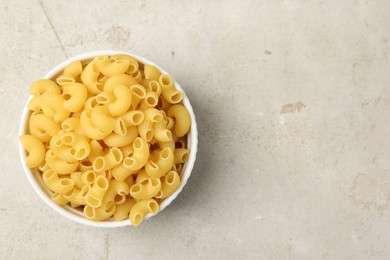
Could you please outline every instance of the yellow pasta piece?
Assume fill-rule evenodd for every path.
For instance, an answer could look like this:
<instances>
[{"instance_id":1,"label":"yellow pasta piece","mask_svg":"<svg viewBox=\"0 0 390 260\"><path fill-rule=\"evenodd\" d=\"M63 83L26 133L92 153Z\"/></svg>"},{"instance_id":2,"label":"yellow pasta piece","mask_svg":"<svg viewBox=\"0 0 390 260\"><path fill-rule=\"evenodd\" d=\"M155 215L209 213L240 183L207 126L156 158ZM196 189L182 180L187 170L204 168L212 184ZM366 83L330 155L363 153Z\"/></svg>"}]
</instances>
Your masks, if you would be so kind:
<instances>
[{"instance_id":1,"label":"yellow pasta piece","mask_svg":"<svg viewBox=\"0 0 390 260\"><path fill-rule=\"evenodd\" d=\"M38 138L31 135L23 135L19 137L20 141L27 154L26 157L26 163L27 167L32 168L38 167L43 161L45 157L45 148L43 144Z\"/></svg>"},{"instance_id":2,"label":"yellow pasta piece","mask_svg":"<svg viewBox=\"0 0 390 260\"><path fill-rule=\"evenodd\" d=\"M179 188L180 184L180 177L178 173L174 171L170 171L169 173L161 178L161 189L155 197L159 199L162 199L166 198L171 195Z\"/></svg>"},{"instance_id":3,"label":"yellow pasta piece","mask_svg":"<svg viewBox=\"0 0 390 260\"><path fill-rule=\"evenodd\" d=\"M102 201L105 194L109 186L109 183L106 177L100 176L98 176L95 180L93 185L87 195L85 196L86 204L91 207L96 208L100 207L102 205Z\"/></svg>"},{"instance_id":4,"label":"yellow pasta piece","mask_svg":"<svg viewBox=\"0 0 390 260\"><path fill-rule=\"evenodd\" d=\"M84 173L80 172L72 172L71 174L70 172L70 177L74 182L74 186L79 189L82 189L83 185L84 187L85 185L82 180L82 174Z\"/></svg>"},{"instance_id":5,"label":"yellow pasta piece","mask_svg":"<svg viewBox=\"0 0 390 260\"><path fill-rule=\"evenodd\" d=\"M154 126L154 138L161 142L167 142L171 140L172 140L172 134L170 130L166 128L166 122L162 121L161 122L155 123Z\"/></svg>"},{"instance_id":6,"label":"yellow pasta piece","mask_svg":"<svg viewBox=\"0 0 390 260\"><path fill-rule=\"evenodd\" d=\"M141 71L142 70L137 70L139 71L134 72L132 75L137 82L137 83L141 84L143 79L143 75Z\"/></svg>"},{"instance_id":7,"label":"yellow pasta piece","mask_svg":"<svg viewBox=\"0 0 390 260\"><path fill-rule=\"evenodd\" d=\"M111 92L114 90L115 86L120 85L124 85L129 87L135 84L137 84L137 82L132 76L125 74L117 74L112 76L105 82L104 87L104 91Z\"/></svg>"},{"instance_id":8,"label":"yellow pasta piece","mask_svg":"<svg viewBox=\"0 0 390 260\"><path fill-rule=\"evenodd\" d=\"M121 147L120 148L120 149L122 153L123 157L131 156L132 155L134 151L133 149L133 145L131 144Z\"/></svg>"},{"instance_id":9,"label":"yellow pasta piece","mask_svg":"<svg viewBox=\"0 0 390 260\"><path fill-rule=\"evenodd\" d=\"M98 156L93 162L93 168L96 172L108 170L118 165L122 162L123 158L123 156L121 152L117 147L112 147L106 155L102 156Z\"/></svg>"},{"instance_id":10,"label":"yellow pasta piece","mask_svg":"<svg viewBox=\"0 0 390 260\"><path fill-rule=\"evenodd\" d=\"M99 75L100 73L94 61L92 61L86 66L81 74L81 78L82 82L86 87L88 91L89 92L93 94L97 94L103 91L103 85L102 83L98 81Z\"/></svg>"},{"instance_id":11,"label":"yellow pasta piece","mask_svg":"<svg viewBox=\"0 0 390 260\"><path fill-rule=\"evenodd\" d=\"M29 130L31 134L39 139L43 142L45 142L49 141L51 137L57 134L61 129L60 125L56 122L55 122L53 118L44 114L37 113L33 113L30 117L29 122Z\"/></svg>"},{"instance_id":12,"label":"yellow pasta piece","mask_svg":"<svg viewBox=\"0 0 390 260\"><path fill-rule=\"evenodd\" d=\"M160 192L161 188L161 182L159 178L153 178L153 177L145 180L141 183L137 183L133 185L130 189L130 194L134 199L139 200L146 200L152 198L158 194Z\"/></svg>"},{"instance_id":13,"label":"yellow pasta piece","mask_svg":"<svg viewBox=\"0 0 390 260\"><path fill-rule=\"evenodd\" d=\"M132 94L129 87L124 85L116 85L113 92L115 97L115 101L108 104L108 109L111 115L114 116L118 116L123 114L127 112L131 105L132 101Z\"/></svg>"},{"instance_id":14,"label":"yellow pasta piece","mask_svg":"<svg viewBox=\"0 0 390 260\"><path fill-rule=\"evenodd\" d=\"M68 192L63 194L63 197L73 204L81 205L85 205L86 204L86 200L85 196L89 193L90 189L90 185L86 185L82 187L82 189L75 188Z\"/></svg>"},{"instance_id":15,"label":"yellow pasta piece","mask_svg":"<svg viewBox=\"0 0 390 260\"><path fill-rule=\"evenodd\" d=\"M98 70L104 75L109 77L114 75L117 74L122 74L126 72L129 66L129 61L123 59L119 60L111 58L107 56L97 56L95 60Z\"/></svg>"},{"instance_id":16,"label":"yellow pasta piece","mask_svg":"<svg viewBox=\"0 0 390 260\"><path fill-rule=\"evenodd\" d=\"M99 175L95 172L92 170L87 170L83 172L81 176L81 181L83 184L84 185L93 185L93 184L95 180Z\"/></svg>"},{"instance_id":17,"label":"yellow pasta piece","mask_svg":"<svg viewBox=\"0 0 390 260\"><path fill-rule=\"evenodd\" d=\"M115 126L115 119L110 116L107 107L99 105L95 107L94 107L91 112L91 119L93 124L102 132L106 133L110 133L114 130Z\"/></svg>"},{"instance_id":18,"label":"yellow pasta piece","mask_svg":"<svg viewBox=\"0 0 390 260\"><path fill-rule=\"evenodd\" d=\"M145 110L149 108L153 108L157 106L158 102L159 101L158 96L155 92L149 91L150 92L146 92L145 98L143 99L139 105L139 109L141 110Z\"/></svg>"},{"instance_id":19,"label":"yellow pasta piece","mask_svg":"<svg viewBox=\"0 0 390 260\"><path fill-rule=\"evenodd\" d=\"M135 204L136 203L133 198L127 197L123 204L117 205L116 210L113 217L115 221L120 221L125 219L129 217L130 211L131 209Z\"/></svg>"},{"instance_id":20,"label":"yellow pasta piece","mask_svg":"<svg viewBox=\"0 0 390 260\"><path fill-rule=\"evenodd\" d=\"M42 172L43 172L50 169L47 163L44 159L45 154L44 153L43 159L41 163L38 167L38 169ZM34 167L29 167L32 168Z\"/></svg>"},{"instance_id":21,"label":"yellow pasta piece","mask_svg":"<svg viewBox=\"0 0 390 260\"><path fill-rule=\"evenodd\" d=\"M91 148L87 138L74 132L67 132L62 135L61 138L62 143L72 148L71 151L72 156L77 160L83 160L87 158L91 151Z\"/></svg>"},{"instance_id":22,"label":"yellow pasta piece","mask_svg":"<svg viewBox=\"0 0 390 260\"><path fill-rule=\"evenodd\" d=\"M174 85L173 81L169 75L161 75L158 80L161 86L162 95L166 101L167 99L167 101L172 104L176 104L182 101L183 97L183 96L182 92L181 92L174 87Z\"/></svg>"},{"instance_id":23,"label":"yellow pasta piece","mask_svg":"<svg viewBox=\"0 0 390 260\"><path fill-rule=\"evenodd\" d=\"M161 87L158 81L154 80L149 80L151 81L148 81L145 87L146 91L149 92L154 92L157 96L158 98L161 94Z\"/></svg>"},{"instance_id":24,"label":"yellow pasta piece","mask_svg":"<svg viewBox=\"0 0 390 260\"><path fill-rule=\"evenodd\" d=\"M109 187L106 192L103 198L102 204L105 205L110 202L112 201L115 203L122 202L126 199L125 198L129 193L129 187L127 183L122 181L123 182L118 181L114 179L115 180L110 180L109 185Z\"/></svg>"},{"instance_id":25,"label":"yellow pasta piece","mask_svg":"<svg viewBox=\"0 0 390 260\"><path fill-rule=\"evenodd\" d=\"M146 97L146 93L145 89L142 85L138 84L137 84L130 86L130 90L132 94L132 103L131 105L133 109L137 109L138 105L139 105L140 101Z\"/></svg>"},{"instance_id":26,"label":"yellow pasta piece","mask_svg":"<svg viewBox=\"0 0 390 260\"><path fill-rule=\"evenodd\" d=\"M46 154L45 159L49 167L57 172L61 175L68 174L75 171L77 168L79 164L77 161L72 163L61 160L56 156L55 155L51 149L46 152Z\"/></svg>"},{"instance_id":27,"label":"yellow pasta piece","mask_svg":"<svg viewBox=\"0 0 390 260\"><path fill-rule=\"evenodd\" d=\"M145 217L148 213L154 214L158 212L159 208L159 206L155 199L150 199L148 200L143 200L136 203L131 207L129 218L133 226L139 226Z\"/></svg>"},{"instance_id":28,"label":"yellow pasta piece","mask_svg":"<svg viewBox=\"0 0 390 260\"><path fill-rule=\"evenodd\" d=\"M161 74L161 73L157 68L152 65L148 64L145 64L144 69L145 78L147 79L154 80L158 80Z\"/></svg>"},{"instance_id":29,"label":"yellow pasta piece","mask_svg":"<svg viewBox=\"0 0 390 260\"><path fill-rule=\"evenodd\" d=\"M70 84L63 86L63 92L62 94L65 100L63 104L65 109L69 111L70 112L76 112L83 108L87 99L87 90L85 86L83 84L79 83L72 83L74 84Z\"/></svg>"},{"instance_id":30,"label":"yellow pasta piece","mask_svg":"<svg viewBox=\"0 0 390 260\"><path fill-rule=\"evenodd\" d=\"M141 183L150 178L147 174L146 175L145 169L143 169L137 174L136 178L135 183Z\"/></svg>"},{"instance_id":31,"label":"yellow pasta piece","mask_svg":"<svg viewBox=\"0 0 390 260\"><path fill-rule=\"evenodd\" d=\"M93 170L92 164L90 160L88 159L86 159L82 161L81 160L78 168L78 170L84 172L88 170Z\"/></svg>"},{"instance_id":32,"label":"yellow pasta piece","mask_svg":"<svg viewBox=\"0 0 390 260\"><path fill-rule=\"evenodd\" d=\"M80 135L84 135L84 134L81 128L80 122L80 118L76 117L73 114L72 117L68 118L61 123L61 128L67 132L71 132L71 131L75 132Z\"/></svg>"},{"instance_id":33,"label":"yellow pasta piece","mask_svg":"<svg viewBox=\"0 0 390 260\"><path fill-rule=\"evenodd\" d=\"M103 139L103 142L107 145L111 147L122 147L127 145L133 142L134 140L138 135L138 131L137 127L133 126L129 127L126 131L127 132L125 136L121 136L123 135L113 133L108 135L108 136Z\"/></svg>"},{"instance_id":34,"label":"yellow pasta piece","mask_svg":"<svg viewBox=\"0 0 390 260\"><path fill-rule=\"evenodd\" d=\"M154 123L160 122L164 119L162 113L158 110L154 108L150 108L144 111L145 118L142 123L138 126L138 131L140 136L149 142L151 141L154 135Z\"/></svg>"},{"instance_id":35,"label":"yellow pasta piece","mask_svg":"<svg viewBox=\"0 0 390 260\"><path fill-rule=\"evenodd\" d=\"M94 208L88 205L84 207L84 213L87 219L94 221L101 221L110 218L114 213L116 209L116 204L112 203L109 208Z\"/></svg>"},{"instance_id":36,"label":"yellow pasta piece","mask_svg":"<svg viewBox=\"0 0 390 260\"><path fill-rule=\"evenodd\" d=\"M117 119L116 117L115 127L113 131L115 134L123 136L127 135L128 131L127 133L127 128L123 119L118 117Z\"/></svg>"},{"instance_id":37,"label":"yellow pasta piece","mask_svg":"<svg viewBox=\"0 0 390 260\"><path fill-rule=\"evenodd\" d=\"M141 124L144 120L144 114L142 111L138 110L133 110L126 113L119 117L118 118L118 119L122 119L125 127L133 126L137 126Z\"/></svg>"},{"instance_id":38,"label":"yellow pasta piece","mask_svg":"<svg viewBox=\"0 0 390 260\"><path fill-rule=\"evenodd\" d=\"M159 153L158 159L155 161L150 160L146 163L145 168L146 173L151 177L158 177L158 178L164 175L169 171L172 166L174 161L174 157L173 152L170 148L165 148L160 152L158 152ZM152 153L157 153L156 151Z\"/></svg>"},{"instance_id":39,"label":"yellow pasta piece","mask_svg":"<svg viewBox=\"0 0 390 260\"><path fill-rule=\"evenodd\" d=\"M54 135L50 141L50 147L55 156L59 158L59 159L69 163L73 163L78 161L77 160L72 153L72 148L64 144L61 139L61 135Z\"/></svg>"},{"instance_id":40,"label":"yellow pasta piece","mask_svg":"<svg viewBox=\"0 0 390 260\"><path fill-rule=\"evenodd\" d=\"M129 66L126 72L127 73L131 75L132 74L139 70L139 64L137 60L130 56L125 54L115 54L117 55L113 55L112 58L119 61L121 60L125 60L129 62Z\"/></svg>"},{"instance_id":41,"label":"yellow pasta piece","mask_svg":"<svg viewBox=\"0 0 390 260\"><path fill-rule=\"evenodd\" d=\"M84 110L81 115L80 118L80 125L82 130L89 138L97 140L101 140L108 136L111 132L104 132L99 129L92 121L91 116L91 110Z\"/></svg>"},{"instance_id":42,"label":"yellow pasta piece","mask_svg":"<svg viewBox=\"0 0 390 260\"><path fill-rule=\"evenodd\" d=\"M133 174L137 173L137 171L131 170L126 167L125 167L123 163L121 163L112 169L111 172L112 176L118 181L123 181L128 177Z\"/></svg>"},{"instance_id":43,"label":"yellow pasta piece","mask_svg":"<svg viewBox=\"0 0 390 260\"><path fill-rule=\"evenodd\" d=\"M169 108L168 113L167 111L168 116L175 118L174 130L176 135L179 137L181 137L188 133L191 125L191 119L189 113L186 108L182 105L174 105Z\"/></svg>"},{"instance_id":44,"label":"yellow pasta piece","mask_svg":"<svg viewBox=\"0 0 390 260\"><path fill-rule=\"evenodd\" d=\"M29 89L29 92L33 95L34 95L38 96L44 93L49 93L60 94L61 92L59 87L56 83L51 80L47 79L41 79L34 82L33 82Z\"/></svg>"},{"instance_id":45,"label":"yellow pasta piece","mask_svg":"<svg viewBox=\"0 0 390 260\"><path fill-rule=\"evenodd\" d=\"M54 192L62 194L71 191L74 187L74 182L72 179L68 178L60 178L55 170L49 170L44 172L42 176L44 182L49 189Z\"/></svg>"},{"instance_id":46,"label":"yellow pasta piece","mask_svg":"<svg viewBox=\"0 0 390 260\"><path fill-rule=\"evenodd\" d=\"M96 157L100 156L104 154L103 152L103 148L99 142L95 140L91 140L89 144L90 144L91 150L90 154L89 154L88 159L91 163L92 162L96 159Z\"/></svg>"},{"instance_id":47,"label":"yellow pasta piece","mask_svg":"<svg viewBox=\"0 0 390 260\"><path fill-rule=\"evenodd\" d=\"M74 61L65 67L63 74L71 76L75 78L81 74L82 72L82 65L80 61Z\"/></svg>"},{"instance_id":48,"label":"yellow pasta piece","mask_svg":"<svg viewBox=\"0 0 390 260\"><path fill-rule=\"evenodd\" d=\"M61 205L65 205L70 202L68 200L64 198L63 194L57 193L53 193L52 195L52 199L56 204Z\"/></svg>"},{"instance_id":49,"label":"yellow pasta piece","mask_svg":"<svg viewBox=\"0 0 390 260\"><path fill-rule=\"evenodd\" d=\"M108 104L115 101L116 97L115 96L112 92L104 91L96 95L96 102L99 104L104 104L102 105Z\"/></svg>"},{"instance_id":50,"label":"yellow pasta piece","mask_svg":"<svg viewBox=\"0 0 390 260\"><path fill-rule=\"evenodd\" d=\"M65 100L64 99L61 95L53 93L45 92L38 96L34 97L30 102L28 105L28 108L36 112L41 111L43 111L44 114L49 116L53 118L55 122L60 122L64 120L69 117L70 113L70 112L65 109L63 104Z\"/></svg>"},{"instance_id":51,"label":"yellow pasta piece","mask_svg":"<svg viewBox=\"0 0 390 260\"><path fill-rule=\"evenodd\" d=\"M98 105L99 105L99 103L97 99L98 96L91 96L93 97L88 97L84 105L83 109L86 110L91 110ZM80 116L81 118L81 114L80 112Z\"/></svg>"},{"instance_id":52,"label":"yellow pasta piece","mask_svg":"<svg viewBox=\"0 0 390 260\"><path fill-rule=\"evenodd\" d=\"M140 169L147 163L149 156L149 148L148 144L145 139L144 139L140 137L136 137L133 143L133 154L131 157L127 157L123 159L123 165L127 168L132 171L136 171Z\"/></svg>"},{"instance_id":53,"label":"yellow pasta piece","mask_svg":"<svg viewBox=\"0 0 390 260\"><path fill-rule=\"evenodd\" d=\"M158 103L156 107L157 108L163 111L167 111L170 107L171 106L173 105L167 101L163 96L160 96L159 99Z\"/></svg>"},{"instance_id":54,"label":"yellow pasta piece","mask_svg":"<svg viewBox=\"0 0 390 260\"><path fill-rule=\"evenodd\" d=\"M174 164L178 164L183 163L188 160L189 156L189 150L184 148L174 149Z\"/></svg>"}]
</instances>

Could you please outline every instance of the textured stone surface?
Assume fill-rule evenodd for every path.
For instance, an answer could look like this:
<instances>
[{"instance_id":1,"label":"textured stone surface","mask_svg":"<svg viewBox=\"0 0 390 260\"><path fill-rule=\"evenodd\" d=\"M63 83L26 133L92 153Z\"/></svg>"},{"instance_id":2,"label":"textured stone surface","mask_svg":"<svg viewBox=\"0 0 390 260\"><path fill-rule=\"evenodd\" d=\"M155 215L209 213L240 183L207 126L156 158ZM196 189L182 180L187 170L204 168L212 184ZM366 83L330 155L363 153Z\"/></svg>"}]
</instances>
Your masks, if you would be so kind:
<instances>
[{"instance_id":1,"label":"textured stone surface","mask_svg":"<svg viewBox=\"0 0 390 260\"><path fill-rule=\"evenodd\" d=\"M390 139L388 135L390 110L390 2L385 0L371 1L356 0L280 1L114 1L90 1L2 0L0 11L0 68L0 108L2 112L0 131L1 154L0 211L0 259L28 259L203 259L384 259L390 256ZM43 203L30 186L22 170L17 149L17 131L21 112L27 98L28 85L66 58L83 52L112 49L134 52L152 60L167 70L180 82L190 98L196 112L200 136L198 160L187 186L180 195L167 209L138 228L98 229L79 225L60 216Z\"/></svg>"}]
</instances>

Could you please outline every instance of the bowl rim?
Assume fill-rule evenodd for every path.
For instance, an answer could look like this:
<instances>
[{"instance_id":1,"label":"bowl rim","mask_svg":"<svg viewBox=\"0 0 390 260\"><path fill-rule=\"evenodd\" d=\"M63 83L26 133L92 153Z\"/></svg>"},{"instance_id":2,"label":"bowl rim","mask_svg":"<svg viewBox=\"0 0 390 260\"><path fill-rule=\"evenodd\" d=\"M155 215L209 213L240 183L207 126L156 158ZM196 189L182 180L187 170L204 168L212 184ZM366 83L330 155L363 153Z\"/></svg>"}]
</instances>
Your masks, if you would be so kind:
<instances>
[{"instance_id":1,"label":"bowl rim","mask_svg":"<svg viewBox=\"0 0 390 260\"><path fill-rule=\"evenodd\" d=\"M96 227L111 228L127 226L133 226L128 219L120 221L112 221L112 220L96 222L89 220L80 214L76 216L76 210L67 205L65 206L61 206L52 201L50 197L44 192L33 176L33 170L26 166L25 153L24 149L20 142L18 142L19 148L19 153L23 168L28 180L35 191L43 201L55 211L66 218L81 224ZM170 196L163 201L160 205L159 211L154 214L147 214L144 219L144 221L164 210L178 195L182 190L186 184L190 176L194 166L196 158L198 142L198 136L197 125L194 112L191 104L185 92L177 81L171 76L177 89L183 92L183 103L190 114L191 118L191 128L187 138L190 154L188 161L184 165L181 175L181 182L179 188ZM83 61L92 59L97 56L104 55L127 54L144 64L150 64L159 69L162 73L170 75L168 72L153 62L145 58L130 52L111 50L107 50L105 51L96 51L88 52L71 57L62 62L50 70L43 78L46 79L50 79L61 72L69 64L75 61ZM28 119L31 112L27 107L28 102L32 99L33 95L29 95L23 110L20 122L18 135L20 136L27 133Z\"/></svg>"}]
</instances>

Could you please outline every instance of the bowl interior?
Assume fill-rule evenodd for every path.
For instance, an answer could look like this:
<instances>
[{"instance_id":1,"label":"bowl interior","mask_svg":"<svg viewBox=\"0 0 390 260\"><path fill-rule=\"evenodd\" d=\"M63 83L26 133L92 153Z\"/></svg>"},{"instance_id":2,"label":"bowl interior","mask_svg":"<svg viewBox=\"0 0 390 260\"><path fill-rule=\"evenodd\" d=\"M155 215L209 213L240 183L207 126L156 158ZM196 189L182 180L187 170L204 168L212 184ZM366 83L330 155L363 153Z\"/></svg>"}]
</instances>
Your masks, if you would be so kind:
<instances>
[{"instance_id":1,"label":"bowl interior","mask_svg":"<svg viewBox=\"0 0 390 260\"><path fill-rule=\"evenodd\" d=\"M48 189L44 183L39 170L27 168L25 160L25 152L19 141L19 150L24 170L30 182L34 189L45 202L53 209L67 218L82 224L99 227L113 227L130 226L131 224L128 219L121 221L114 221L113 219L97 222L91 221L84 217L84 214L81 210L72 208L68 205L60 206L53 202L51 199L52 192ZM187 136L187 145L190 152L189 159L185 162L181 175L180 173L181 183L177 191L163 201L161 202L159 212L166 208L177 196L181 191L189 178L195 162L197 150L197 127L193 110L191 105L186 95L184 94L183 103L191 115L191 129ZM75 61L82 61L82 63L87 63L97 56L102 55L127 54L137 59L140 63L153 65L165 74L169 74L159 66L142 57L130 53L114 51L103 51L99 52L92 52L73 57L53 68L50 72L46 74L44 78L51 79L59 75L67 65ZM22 115L19 131L19 136L28 133L28 120L31 112L27 107L28 102L33 98L30 96L27 102ZM176 88L184 92L180 85L174 80ZM148 214L145 218L145 220L154 215Z\"/></svg>"}]
</instances>

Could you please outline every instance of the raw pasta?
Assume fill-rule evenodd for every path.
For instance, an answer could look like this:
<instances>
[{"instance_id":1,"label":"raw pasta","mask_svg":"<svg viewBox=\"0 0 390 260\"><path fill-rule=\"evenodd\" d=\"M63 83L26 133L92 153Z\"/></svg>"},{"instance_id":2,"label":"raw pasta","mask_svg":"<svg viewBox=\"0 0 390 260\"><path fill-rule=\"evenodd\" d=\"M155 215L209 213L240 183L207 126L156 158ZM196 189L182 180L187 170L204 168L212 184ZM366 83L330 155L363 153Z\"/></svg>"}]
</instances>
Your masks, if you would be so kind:
<instances>
[{"instance_id":1,"label":"raw pasta","mask_svg":"<svg viewBox=\"0 0 390 260\"><path fill-rule=\"evenodd\" d=\"M159 209L159 203L174 193L180 187L180 174L191 151L187 149L186 136L191 126L190 114L182 103L183 93L175 88L174 82L170 76L162 73L153 65L139 63L136 59L124 53L111 56L99 56L88 62L75 61L69 64L58 76L51 79L41 79L33 82L29 90L33 97L27 106L31 111L27 134L18 137L26 152L26 166L42 172L42 180L52 192L52 200L59 205L67 205L83 211L86 218L92 221L119 220L129 219L134 226L139 226L147 214L156 214Z\"/></svg>"}]
</instances>

